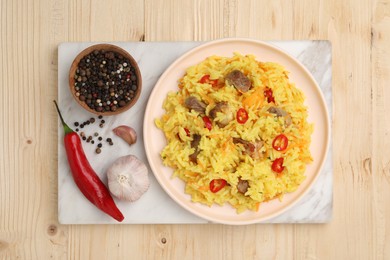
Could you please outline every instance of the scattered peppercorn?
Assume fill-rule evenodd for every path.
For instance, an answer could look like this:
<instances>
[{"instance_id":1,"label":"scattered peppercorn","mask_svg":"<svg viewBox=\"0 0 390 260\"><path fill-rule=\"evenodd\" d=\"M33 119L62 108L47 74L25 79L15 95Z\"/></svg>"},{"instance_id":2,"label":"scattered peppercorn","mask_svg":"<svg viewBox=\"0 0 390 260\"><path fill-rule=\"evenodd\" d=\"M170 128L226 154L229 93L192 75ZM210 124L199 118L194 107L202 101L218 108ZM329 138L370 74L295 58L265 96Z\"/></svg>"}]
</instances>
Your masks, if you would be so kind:
<instances>
[{"instance_id":1,"label":"scattered peppercorn","mask_svg":"<svg viewBox=\"0 0 390 260\"><path fill-rule=\"evenodd\" d=\"M97 140L100 141L97 145L95 150L97 154L101 153L101 148L104 146L101 142L103 139L102 135L101 137L98 132L94 132L93 134L87 136L85 132L80 130L79 128L76 128L76 131L80 133L79 134L83 141L85 141L88 143L95 144ZM97 121L96 120L95 118L91 117L91 118L81 123L77 122L74 122L75 125L78 124L80 128L86 127L87 126ZM101 120L99 125L101 128L105 126L104 125L106 121L104 120L102 114L97 117ZM112 138L107 137L106 140L109 145L114 145ZM95 136L97 138L94 140Z\"/></svg>"},{"instance_id":2,"label":"scattered peppercorn","mask_svg":"<svg viewBox=\"0 0 390 260\"><path fill-rule=\"evenodd\" d=\"M79 126L79 122L75 122L74 124L76 127Z\"/></svg>"}]
</instances>

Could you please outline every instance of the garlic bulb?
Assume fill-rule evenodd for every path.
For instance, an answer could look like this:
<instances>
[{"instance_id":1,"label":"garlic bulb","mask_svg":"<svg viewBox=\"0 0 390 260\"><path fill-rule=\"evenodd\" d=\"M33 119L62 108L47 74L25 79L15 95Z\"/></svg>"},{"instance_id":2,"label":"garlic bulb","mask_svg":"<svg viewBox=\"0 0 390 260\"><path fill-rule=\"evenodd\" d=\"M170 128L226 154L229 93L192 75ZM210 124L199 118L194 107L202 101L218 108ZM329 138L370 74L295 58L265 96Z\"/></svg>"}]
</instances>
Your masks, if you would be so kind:
<instances>
[{"instance_id":1,"label":"garlic bulb","mask_svg":"<svg viewBox=\"0 0 390 260\"><path fill-rule=\"evenodd\" d=\"M141 161L134 155L128 155L119 158L108 168L107 172L108 182L108 186L110 191L113 195L119 199L132 202L138 200L148 189L150 184L148 176L148 170L145 164Z\"/></svg>"}]
</instances>

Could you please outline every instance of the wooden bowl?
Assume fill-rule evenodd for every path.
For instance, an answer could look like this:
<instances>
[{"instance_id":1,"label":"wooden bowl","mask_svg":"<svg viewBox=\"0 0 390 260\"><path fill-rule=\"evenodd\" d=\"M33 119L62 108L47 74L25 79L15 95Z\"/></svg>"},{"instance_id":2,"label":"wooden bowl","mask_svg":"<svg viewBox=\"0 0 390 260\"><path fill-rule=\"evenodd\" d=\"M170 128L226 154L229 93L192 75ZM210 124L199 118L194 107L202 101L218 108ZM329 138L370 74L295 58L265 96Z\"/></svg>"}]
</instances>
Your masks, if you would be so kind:
<instances>
[{"instance_id":1,"label":"wooden bowl","mask_svg":"<svg viewBox=\"0 0 390 260\"><path fill-rule=\"evenodd\" d=\"M88 111L94 114L107 116L112 115L116 115L128 110L136 103L140 95L142 87L142 79L140 71L136 61L128 52L117 46L109 44L96 44L85 49L76 56L71 66L69 74L69 86L72 94L78 104Z\"/></svg>"}]
</instances>

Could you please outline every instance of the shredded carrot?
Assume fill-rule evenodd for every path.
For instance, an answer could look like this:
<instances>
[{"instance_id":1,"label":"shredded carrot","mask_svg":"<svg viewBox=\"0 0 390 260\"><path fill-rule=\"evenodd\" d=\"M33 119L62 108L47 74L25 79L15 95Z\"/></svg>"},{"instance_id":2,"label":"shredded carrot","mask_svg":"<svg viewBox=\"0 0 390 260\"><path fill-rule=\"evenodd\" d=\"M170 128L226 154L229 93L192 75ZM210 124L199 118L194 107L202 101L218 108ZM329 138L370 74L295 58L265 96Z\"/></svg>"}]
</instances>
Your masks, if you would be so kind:
<instances>
[{"instance_id":1,"label":"shredded carrot","mask_svg":"<svg viewBox=\"0 0 390 260\"><path fill-rule=\"evenodd\" d=\"M243 103L244 107L247 108L253 107L255 109L259 108L262 104L264 101L264 90L261 88L259 88L250 95L244 99L242 103Z\"/></svg>"},{"instance_id":2,"label":"shredded carrot","mask_svg":"<svg viewBox=\"0 0 390 260\"><path fill-rule=\"evenodd\" d=\"M200 186L198 189L198 190L203 191L208 191L209 189L209 187L207 186Z\"/></svg>"},{"instance_id":3,"label":"shredded carrot","mask_svg":"<svg viewBox=\"0 0 390 260\"><path fill-rule=\"evenodd\" d=\"M185 174L185 175L195 177L199 175L198 173L190 171L186 171Z\"/></svg>"},{"instance_id":4,"label":"shredded carrot","mask_svg":"<svg viewBox=\"0 0 390 260\"><path fill-rule=\"evenodd\" d=\"M256 203L255 207L256 209L256 211L258 211L260 206L260 202Z\"/></svg>"}]
</instances>

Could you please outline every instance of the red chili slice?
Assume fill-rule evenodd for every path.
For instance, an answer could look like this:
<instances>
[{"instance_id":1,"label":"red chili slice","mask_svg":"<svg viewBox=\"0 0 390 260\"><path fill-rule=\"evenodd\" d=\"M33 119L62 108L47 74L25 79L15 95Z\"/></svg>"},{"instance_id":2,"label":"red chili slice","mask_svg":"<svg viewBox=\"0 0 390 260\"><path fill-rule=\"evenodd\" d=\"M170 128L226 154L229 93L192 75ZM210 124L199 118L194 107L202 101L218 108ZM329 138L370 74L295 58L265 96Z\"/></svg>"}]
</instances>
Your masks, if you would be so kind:
<instances>
[{"instance_id":1,"label":"red chili slice","mask_svg":"<svg viewBox=\"0 0 390 260\"><path fill-rule=\"evenodd\" d=\"M213 86L213 87L217 86L218 82L218 79L210 79L210 75L204 75L200 80L199 82L203 84L209 84Z\"/></svg>"},{"instance_id":2,"label":"red chili slice","mask_svg":"<svg viewBox=\"0 0 390 260\"><path fill-rule=\"evenodd\" d=\"M268 88L267 87L264 91L264 94L267 99L267 102L270 103L272 102L275 103L275 100L273 96L273 92L272 89Z\"/></svg>"},{"instance_id":3,"label":"red chili slice","mask_svg":"<svg viewBox=\"0 0 390 260\"><path fill-rule=\"evenodd\" d=\"M184 128L185 132L186 132L186 136L189 137L190 137L190 131L186 128ZM176 134L178 135L176 135L179 140L182 141L183 141L180 137L179 133Z\"/></svg>"},{"instance_id":4,"label":"red chili slice","mask_svg":"<svg viewBox=\"0 0 390 260\"><path fill-rule=\"evenodd\" d=\"M190 137L190 133L189 129L185 128L184 129L186 133L187 137Z\"/></svg>"},{"instance_id":5,"label":"red chili slice","mask_svg":"<svg viewBox=\"0 0 390 260\"><path fill-rule=\"evenodd\" d=\"M236 118L237 122L241 124L247 123L246 122L248 119L248 115L247 111L243 108L241 108L237 111Z\"/></svg>"},{"instance_id":6,"label":"red chili slice","mask_svg":"<svg viewBox=\"0 0 390 260\"><path fill-rule=\"evenodd\" d=\"M215 193L219 191L224 187L226 186L227 182L226 180L222 179L214 179L210 182L209 187L211 192Z\"/></svg>"},{"instance_id":7,"label":"red chili slice","mask_svg":"<svg viewBox=\"0 0 390 260\"><path fill-rule=\"evenodd\" d=\"M212 123L209 117L208 116L204 116L202 117L204 124L204 126L210 131L212 128Z\"/></svg>"},{"instance_id":8,"label":"red chili slice","mask_svg":"<svg viewBox=\"0 0 390 260\"><path fill-rule=\"evenodd\" d=\"M271 167L274 172L278 173L278 177L279 175L284 169L283 162L284 164L284 158L278 158L274 160Z\"/></svg>"},{"instance_id":9,"label":"red chili slice","mask_svg":"<svg viewBox=\"0 0 390 260\"><path fill-rule=\"evenodd\" d=\"M278 134L280 135L276 136L272 143L272 147L276 150L279 151L283 151L287 148L288 144L288 138L283 134Z\"/></svg>"}]
</instances>

